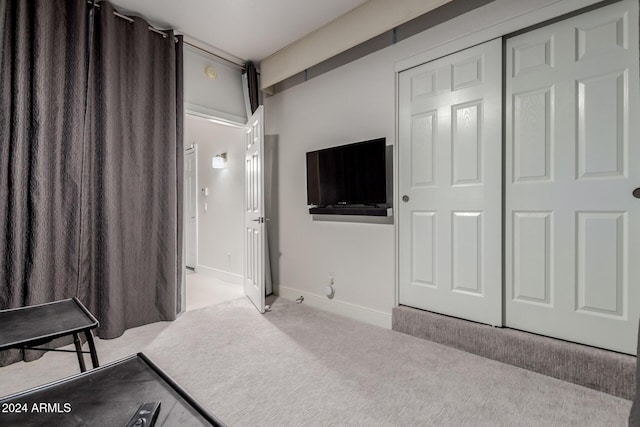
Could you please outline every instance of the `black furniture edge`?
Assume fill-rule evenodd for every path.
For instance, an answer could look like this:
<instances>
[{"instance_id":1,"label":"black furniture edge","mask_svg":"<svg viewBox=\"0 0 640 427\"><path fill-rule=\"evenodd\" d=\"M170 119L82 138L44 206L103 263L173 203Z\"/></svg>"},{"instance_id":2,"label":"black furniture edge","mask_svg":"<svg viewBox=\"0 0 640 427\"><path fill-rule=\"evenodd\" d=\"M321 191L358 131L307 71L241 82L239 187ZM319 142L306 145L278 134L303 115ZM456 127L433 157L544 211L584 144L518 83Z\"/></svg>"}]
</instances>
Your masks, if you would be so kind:
<instances>
[{"instance_id":1,"label":"black furniture edge","mask_svg":"<svg viewBox=\"0 0 640 427\"><path fill-rule=\"evenodd\" d=\"M33 350L38 351L71 352L76 353L81 372L87 371L83 355L88 353L91 357L92 364L94 368L98 367L99 363L96 349L91 330L99 326L99 322L87 308L82 303L78 298L73 297L61 300L4 310L0 310L0 315L15 316L22 312L36 312L43 307L52 306L71 306L80 313L84 318L85 323L71 327L68 325L64 328L53 331L34 331L34 335L17 339L14 337L12 341L8 341L0 343L0 351L11 349ZM63 349L51 348L43 348L37 347L60 337L68 336L69 335L73 336L73 343L75 347L75 351ZM84 333L89 347L89 352L83 351L79 333Z\"/></svg>"},{"instance_id":2,"label":"black furniture edge","mask_svg":"<svg viewBox=\"0 0 640 427\"><path fill-rule=\"evenodd\" d=\"M113 366L125 362L139 358L153 370L164 381L171 386L174 391L189 404L204 418L216 427L226 427L226 425L206 409L185 390L178 384L165 372L142 352L134 354L98 367L90 371L78 373L71 376L25 390L8 395L0 398L0 403L20 398L20 397L37 392L44 389L48 389L57 385L66 383L85 376L94 374L102 370L108 369Z\"/></svg>"},{"instance_id":3,"label":"black furniture edge","mask_svg":"<svg viewBox=\"0 0 640 427\"><path fill-rule=\"evenodd\" d=\"M106 369L112 366L122 362L127 361L131 359L135 359L138 355L131 355L126 357L119 360L114 361L96 368L90 371L78 373L55 381L37 386L18 392L2 397L0 397L0 403L6 401L10 400L29 394L58 385L64 383L74 380L79 377L83 376Z\"/></svg>"},{"instance_id":4,"label":"black furniture edge","mask_svg":"<svg viewBox=\"0 0 640 427\"><path fill-rule=\"evenodd\" d=\"M72 297L72 301L73 299L79 306L82 311L94 322L92 325L91 329L99 327L100 325L99 321L93 315L82 303L77 297Z\"/></svg>"},{"instance_id":5,"label":"black furniture edge","mask_svg":"<svg viewBox=\"0 0 640 427\"><path fill-rule=\"evenodd\" d=\"M165 372L143 353L139 352L134 357L138 357L146 363L185 400L202 416L209 421L216 427L223 427L227 426L205 408L177 383Z\"/></svg>"},{"instance_id":6,"label":"black furniture edge","mask_svg":"<svg viewBox=\"0 0 640 427\"><path fill-rule=\"evenodd\" d=\"M73 300L79 307L84 314L90 319L92 323L82 330L99 327L99 322L77 298L73 297L67 299L54 301L46 303L33 305L25 307L21 307L3 310L1 311L6 312L22 310L26 308L30 308L56 304L67 301ZM49 342L54 339L73 334L75 332L80 332L81 330L72 329L68 330L59 331L54 334L44 336L34 337L29 341L36 343L39 345L43 343ZM19 342L14 342L12 343L8 343L0 347L0 350L4 350L18 347L15 346L22 344ZM46 349L52 351L56 349Z\"/></svg>"}]
</instances>

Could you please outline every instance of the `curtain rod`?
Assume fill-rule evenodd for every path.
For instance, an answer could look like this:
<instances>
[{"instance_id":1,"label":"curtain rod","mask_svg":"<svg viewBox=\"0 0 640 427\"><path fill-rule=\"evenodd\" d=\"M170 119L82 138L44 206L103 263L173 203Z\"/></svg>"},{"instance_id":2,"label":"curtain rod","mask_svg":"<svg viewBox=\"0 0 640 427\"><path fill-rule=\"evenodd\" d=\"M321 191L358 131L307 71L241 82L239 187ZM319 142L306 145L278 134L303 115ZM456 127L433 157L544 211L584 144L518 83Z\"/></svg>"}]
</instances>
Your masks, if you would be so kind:
<instances>
[{"instance_id":1,"label":"curtain rod","mask_svg":"<svg viewBox=\"0 0 640 427\"><path fill-rule=\"evenodd\" d=\"M185 44L224 61L241 68L243 72L245 69L245 64L240 64L236 62L216 54L200 47L191 43L187 42L183 40L183 44ZM148 26L148 30L156 33L162 35L164 39L168 36L166 33L151 26ZM114 15L127 21L131 23L135 21L133 18L126 16L114 11ZM94 6L99 8L101 7L99 3L88 0L88 3ZM173 40L177 42L177 38Z\"/></svg>"},{"instance_id":2,"label":"curtain rod","mask_svg":"<svg viewBox=\"0 0 640 427\"><path fill-rule=\"evenodd\" d=\"M134 22L134 19L114 11L113 13L114 15L127 21L130 23ZM155 28L151 26L148 26L148 30L156 33L162 35L164 39L168 35L162 31ZM102 6L97 2L93 2L89 0L88 1L88 3L95 7L99 8Z\"/></svg>"}]
</instances>

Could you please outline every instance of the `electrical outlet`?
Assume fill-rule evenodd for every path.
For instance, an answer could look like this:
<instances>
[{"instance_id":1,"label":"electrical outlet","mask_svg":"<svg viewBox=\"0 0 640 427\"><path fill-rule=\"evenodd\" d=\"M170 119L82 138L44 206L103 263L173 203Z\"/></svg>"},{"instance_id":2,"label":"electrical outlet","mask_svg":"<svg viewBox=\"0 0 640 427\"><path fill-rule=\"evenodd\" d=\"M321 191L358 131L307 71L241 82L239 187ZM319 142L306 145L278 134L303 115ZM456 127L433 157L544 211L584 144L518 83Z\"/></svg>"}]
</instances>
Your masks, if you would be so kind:
<instances>
[{"instance_id":1,"label":"electrical outlet","mask_svg":"<svg viewBox=\"0 0 640 427\"><path fill-rule=\"evenodd\" d=\"M335 295L335 290L333 286L331 285L329 285L325 287L325 293L328 299L333 299Z\"/></svg>"}]
</instances>

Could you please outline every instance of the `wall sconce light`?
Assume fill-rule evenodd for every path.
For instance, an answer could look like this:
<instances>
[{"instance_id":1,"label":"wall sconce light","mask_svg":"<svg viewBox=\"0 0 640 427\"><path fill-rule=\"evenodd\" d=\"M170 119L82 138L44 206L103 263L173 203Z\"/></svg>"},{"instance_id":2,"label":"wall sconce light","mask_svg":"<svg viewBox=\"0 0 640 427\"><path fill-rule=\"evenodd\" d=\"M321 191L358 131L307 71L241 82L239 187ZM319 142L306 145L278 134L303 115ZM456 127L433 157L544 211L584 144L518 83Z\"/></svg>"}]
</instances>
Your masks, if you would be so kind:
<instances>
[{"instance_id":1,"label":"wall sconce light","mask_svg":"<svg viewBox=\"0 0 640 427\"><path fill-rule=\"evenodd\" d=\"M215 169L221 169L226 167L227 156L227 152L219 154L212 158L212 168Z\"/></svg>"}]
</instances>

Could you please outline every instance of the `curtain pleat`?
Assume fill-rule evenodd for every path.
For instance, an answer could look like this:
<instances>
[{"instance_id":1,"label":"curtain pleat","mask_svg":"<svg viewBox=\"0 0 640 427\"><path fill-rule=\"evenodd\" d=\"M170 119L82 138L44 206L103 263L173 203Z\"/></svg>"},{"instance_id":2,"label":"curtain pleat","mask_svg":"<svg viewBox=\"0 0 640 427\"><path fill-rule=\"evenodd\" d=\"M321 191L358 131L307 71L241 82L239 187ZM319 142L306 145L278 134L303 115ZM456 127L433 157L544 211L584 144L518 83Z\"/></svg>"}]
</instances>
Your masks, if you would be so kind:
<instances>
[{"instance_id":1,"label":"curtain pleat","mask_svg":"<svg viewBox=\"0 0 640 427\"><path fill-rule=\"evenodd\" d=\"M252 115L257 110L260 104L259 97L259 92L258 75L257 70L253 62L248 61L246 65L247 80L248 88L249 101Z\"/></svg>"},{"instance_id":2,"label":"curtain pleat","mask_svg":"<svg viewBox=\"0 0 640 427\"><path fill-rule=\"evenodd\" d=\"M166 37L148 30L148 24L138 17L131 23L114 15L111 4L101 1L91 28L88 3L83 0L60 0L34 1L0 0L0 309L20 307L77 296L95 314L101 324L97 334L104 339L121 335L125 329L161 320L175 319L182 260L183 100L182 39L167 31ZM19 360L37 358L42 352L0 351L0 366Z\"/></svg>"},{"instance_id":3,"label":"curtain pleat","mask_svg":"<svg viewBox=\"0 0 640 427\"><path fill-rule=\"evenodd\" d=\"M85 163L82 234L82 278L79 291L101 323L98 334L102 339L120 336L126 329L157 321L175 319L177 302L178 255L181 248L178 223L182 204L178 203L182 182L182 165L178 153L182 153L177 106L183 103L176 83L182 72L177 72L176 45L172 32L168 31L166 37L148 30L148 23L138 17L131 22L114 16L112 6L105 1L95 15L90 59L85 146Z\"/></svg>"},{"instance_id":4,"label":"curtain pleat","mask_svg":"<svg viewBox=\"0 0 640 427\"><path fill-rule=\"evenodd\" d=\"M176 158L176 183L177 203L176 207L177 229L177 251L176 255L177 271L177 275L176 282L178 285L176 289L176 313L180 312L182 308L182 296L180 290L182 285L184 265L183 266L184 219L183 204L184 186L184 103L183 94L184 90L183 59L183 53L184 43L182 35L177 35L175 45L176 53L175 57L176 62L175 66L176 74L175 78L176 82Z\"/></svg>"},{"instance_id":5,"label":"curtain pleat","mask_svg":"<svg viewBox=\"0 0 640 427\"><path fill-rule=\"evenodd\" d=\"M0 308L4 309L42 303L75 296L77 283L81 148L83 139L84 101L86 97L88 9L86 2L51 0L45 2L23 1L0 1L0 262ZM0 364L4 365L23 358L21 350L0 352ZM37 358L42 353L29 351L25 359Z\"/></svg>"}]
</instances>

